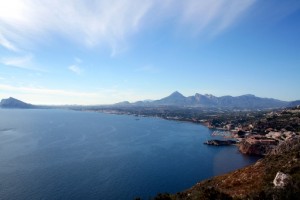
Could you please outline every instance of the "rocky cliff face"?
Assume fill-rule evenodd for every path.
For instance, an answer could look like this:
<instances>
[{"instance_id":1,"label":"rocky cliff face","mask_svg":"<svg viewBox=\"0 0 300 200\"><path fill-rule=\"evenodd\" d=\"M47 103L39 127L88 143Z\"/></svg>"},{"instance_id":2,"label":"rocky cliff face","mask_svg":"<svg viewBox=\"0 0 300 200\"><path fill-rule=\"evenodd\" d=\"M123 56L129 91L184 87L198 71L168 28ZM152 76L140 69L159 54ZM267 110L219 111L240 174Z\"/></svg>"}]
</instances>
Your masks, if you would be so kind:
<instances>
[{"instance_id":1,"label":"rocky cliff face","mask_svg":"<svg viewBox=\"0 0 300 200\"><path fill-rule=\"evenodd\" d=\"M239 143L239 151L244 154L253 155L262 155L260 156L269 155L274 155L283 154L283 152L293 151L295 149L293 148L298 148L296 144L300 143L300 139L299 136L295 135L294 136L289 138L284 141L279 141L268 138L267 140L257 140L254 144L251 139L246 139Z\"/></svg>"},{"instance_id":2,"label":"rocky cliff face","mask_svg":"<svg viewBox=\"0 0 300 200\"><path fill-rule=\"evenodd\" d=\"M190 189L173 195L164 194L162 199L159 195L156 199L190 200L198 199L202 200L215 199L250 199L248 200L261 199L271 200L275 199L279 200L284 199L299 199L300 193L300 138L294 138L277 146L275 150L264 158L249 166L224 175L215 177L211 179L200 182ZM279 174L287 178L282 185L281 181L277 180ZM275 186L278 183L280 187Z\"/></svg>"},{"instance_id":3,"label":"rocky cliff face","mask_svg":"<svg viewBox=\"0 0 300 200\"><path fill-rule=\"evenodd\" d=\"M251 144L246 141L244 141L239 144L239 151L244 154L253 155L267 155L265 154L269 151L271 147L269 145L259 144Z\"/></svg>"}]
</instances>

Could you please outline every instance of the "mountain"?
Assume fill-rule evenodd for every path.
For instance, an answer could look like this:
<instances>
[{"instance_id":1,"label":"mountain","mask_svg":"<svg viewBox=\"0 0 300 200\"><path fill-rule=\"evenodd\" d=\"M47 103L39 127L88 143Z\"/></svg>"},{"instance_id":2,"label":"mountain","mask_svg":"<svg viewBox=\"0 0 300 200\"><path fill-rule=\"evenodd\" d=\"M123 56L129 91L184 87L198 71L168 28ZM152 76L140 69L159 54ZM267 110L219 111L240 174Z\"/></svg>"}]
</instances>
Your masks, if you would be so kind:
<instances>
[{"instance_id":1,"label":"mountain","mask_svg":"<svg viewBox=\"0 0 300 200\"><path fill-rule=\"evenodd\" d=\"M219 106L224 107L228 107L247 108L262 108L260 109L267 108L275 108L284 107L288 105L288 102L282 101L275 99L269 98L265 98L257 97L253 95L247 94L248 95L236 96L238 97L224 96L219 98Z\"/></svg>"},{"instance_id":2,"label":"mountain","mask_svg":"<svg viewBox=\"0 0 300 200\"><path fill-rule=\"evenodd\" d=\"M283 101L275 99L270 98L266 98L256 97L255 95L249 94L239 96L235 97L231 96L225 96L217 97L210 94L206 94L204 95L197 93L193 96L186 97L177 91L176 91L166 97L158 100L150 101L140 101L130 104L126 104L126 106L167 106L190 107L195 107L218 108L228 108L251 109L260 109L277 108L286 107L290 102ZM120 105L119 103L114 105Z\"/></svg>"},{"instance_id":3,"label":"mountain","mask_svg":"<svg viewBox=\"0 0 300 200\"><path fill-rule=\"evenodd\" d=\"M10 97L6 99L2 99L0 103L0 107L3 108L34 108L34 106L30 104L26 103L14 98Z\"/></svg>"},{"instance_id":4,"label":"mountain","mask_svg":"<svg viewBox=\"0 0 300 200\"><path fill-rule=\"evenodd\" d=\"M289 103L287 107L293 107L300 106L300 100L296 100L298 101L293 101Z\"/></svg>"},{"instance_id":5,"label":"mountain","mask_svg":"<svg viewBox=\"0 0 300 200\"><path fill-rule=\"evenodd\" d=\"M122 101L124 102L120 102L113 105L120 106L129 106L130 104L130 102L128 101Z\"/></svg>"},{"instance_id":6,"label":"mountain","mask_svg":"<svg viewBox=\"0 0 300 200\"><path fill-rule=\"evenodd\" d=\"M177 106L184 106L189 104L189 102L188 98L187 98L177 91L175 91L170 95L166 97L159 100L153 101L149 104L160 105Z\"/></svg>"}]
</instances>

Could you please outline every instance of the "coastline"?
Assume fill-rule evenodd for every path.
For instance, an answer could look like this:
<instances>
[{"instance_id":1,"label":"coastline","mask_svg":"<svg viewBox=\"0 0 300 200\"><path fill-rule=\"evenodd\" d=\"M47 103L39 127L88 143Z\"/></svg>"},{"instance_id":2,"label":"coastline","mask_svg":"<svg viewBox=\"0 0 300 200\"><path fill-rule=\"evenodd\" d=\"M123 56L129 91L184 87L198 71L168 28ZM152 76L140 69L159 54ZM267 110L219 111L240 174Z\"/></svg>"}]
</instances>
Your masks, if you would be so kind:
<instances>
[{"instance_id":1,"label":"coastline","mask_svg":"<svg viewBox=\"0 0 300 200\"><path fill-rule=\"evenodd\" d=\"M194 120L183 119L172 117L163 117L155 115L142 115L126 112L128 113L122 112L97 110L82 110L80 111L89 112L95 112L107 114L116 115L125 115L138 117L145 118L143 117L150 118L157 118L170 121L174 121L186 123L191 123L200 125L205 127L212 131L213 131L211 135L212 138L216 136L220 136L225 139L220 142L226 141L230 141L234 140L237 142L232 142L228 145L211 145L214 146L226 146L233 145L239 148L239 143L244 139L233 136L236 134L236 131L231 131L224 128L218 127L212 127L207 124L207 123ZM240 154L251 156L250 154L244 153L239 150ZM226 133L224 135L220 134L216 134L216 132L222 132ZM207 145L207 141L203 143ZM208 141L212 141L215 139L212 139Z\"/></svg>"}]
</instances>

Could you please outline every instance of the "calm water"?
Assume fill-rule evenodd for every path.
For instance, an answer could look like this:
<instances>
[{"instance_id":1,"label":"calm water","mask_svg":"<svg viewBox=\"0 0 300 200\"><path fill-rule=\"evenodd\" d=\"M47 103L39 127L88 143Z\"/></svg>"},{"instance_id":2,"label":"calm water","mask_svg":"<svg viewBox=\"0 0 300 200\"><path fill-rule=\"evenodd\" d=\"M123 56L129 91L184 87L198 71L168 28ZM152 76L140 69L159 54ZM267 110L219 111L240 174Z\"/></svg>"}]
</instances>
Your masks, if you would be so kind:
<instances>
[{"instance_id":1,"label":"calm water","mask_svg":"<svg viewBox=\"0 0 300 200\"><path fill-rule=\"evenodd\" d=\"M211 131L205 127L194 124L151 118L139 118L132 116L122 116L97 113L81 112L62 110L0 110L0 199L102 199L106 200L123 199L132 199L138 196L146 199L160 192L174 193L190 187L198 181L239 168L254 162L256 158L247 157L239 154L236 147L214 147L203 145L203 142L210 138Z\"/></svg>"}]
</instances>

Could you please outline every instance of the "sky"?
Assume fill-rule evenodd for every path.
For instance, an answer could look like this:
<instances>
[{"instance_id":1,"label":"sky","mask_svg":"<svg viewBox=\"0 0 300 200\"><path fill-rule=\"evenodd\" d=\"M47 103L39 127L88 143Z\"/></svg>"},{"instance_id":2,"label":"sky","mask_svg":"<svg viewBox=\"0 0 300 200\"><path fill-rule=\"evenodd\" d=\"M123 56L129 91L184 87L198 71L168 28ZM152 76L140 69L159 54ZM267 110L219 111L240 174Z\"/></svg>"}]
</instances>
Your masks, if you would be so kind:
<instances>
[{"instance_id":1,"label":"sky","mask_svg":"<svg viewBox=\"0 0 300 200\"><path fill-rule=\"evenodd\" d=\"M175 91L179 91L187 97L196 93L220 96L226 95L237 96L247 94L289 101L300 99L300 0L270 0L266 1L250 0L128 0L0 0L0 99L13 97L29 103L47 105L81 104L86 105L111 104L127 100L131 102L149 99L160 99Z\"/></svg>"}]
</instances>

